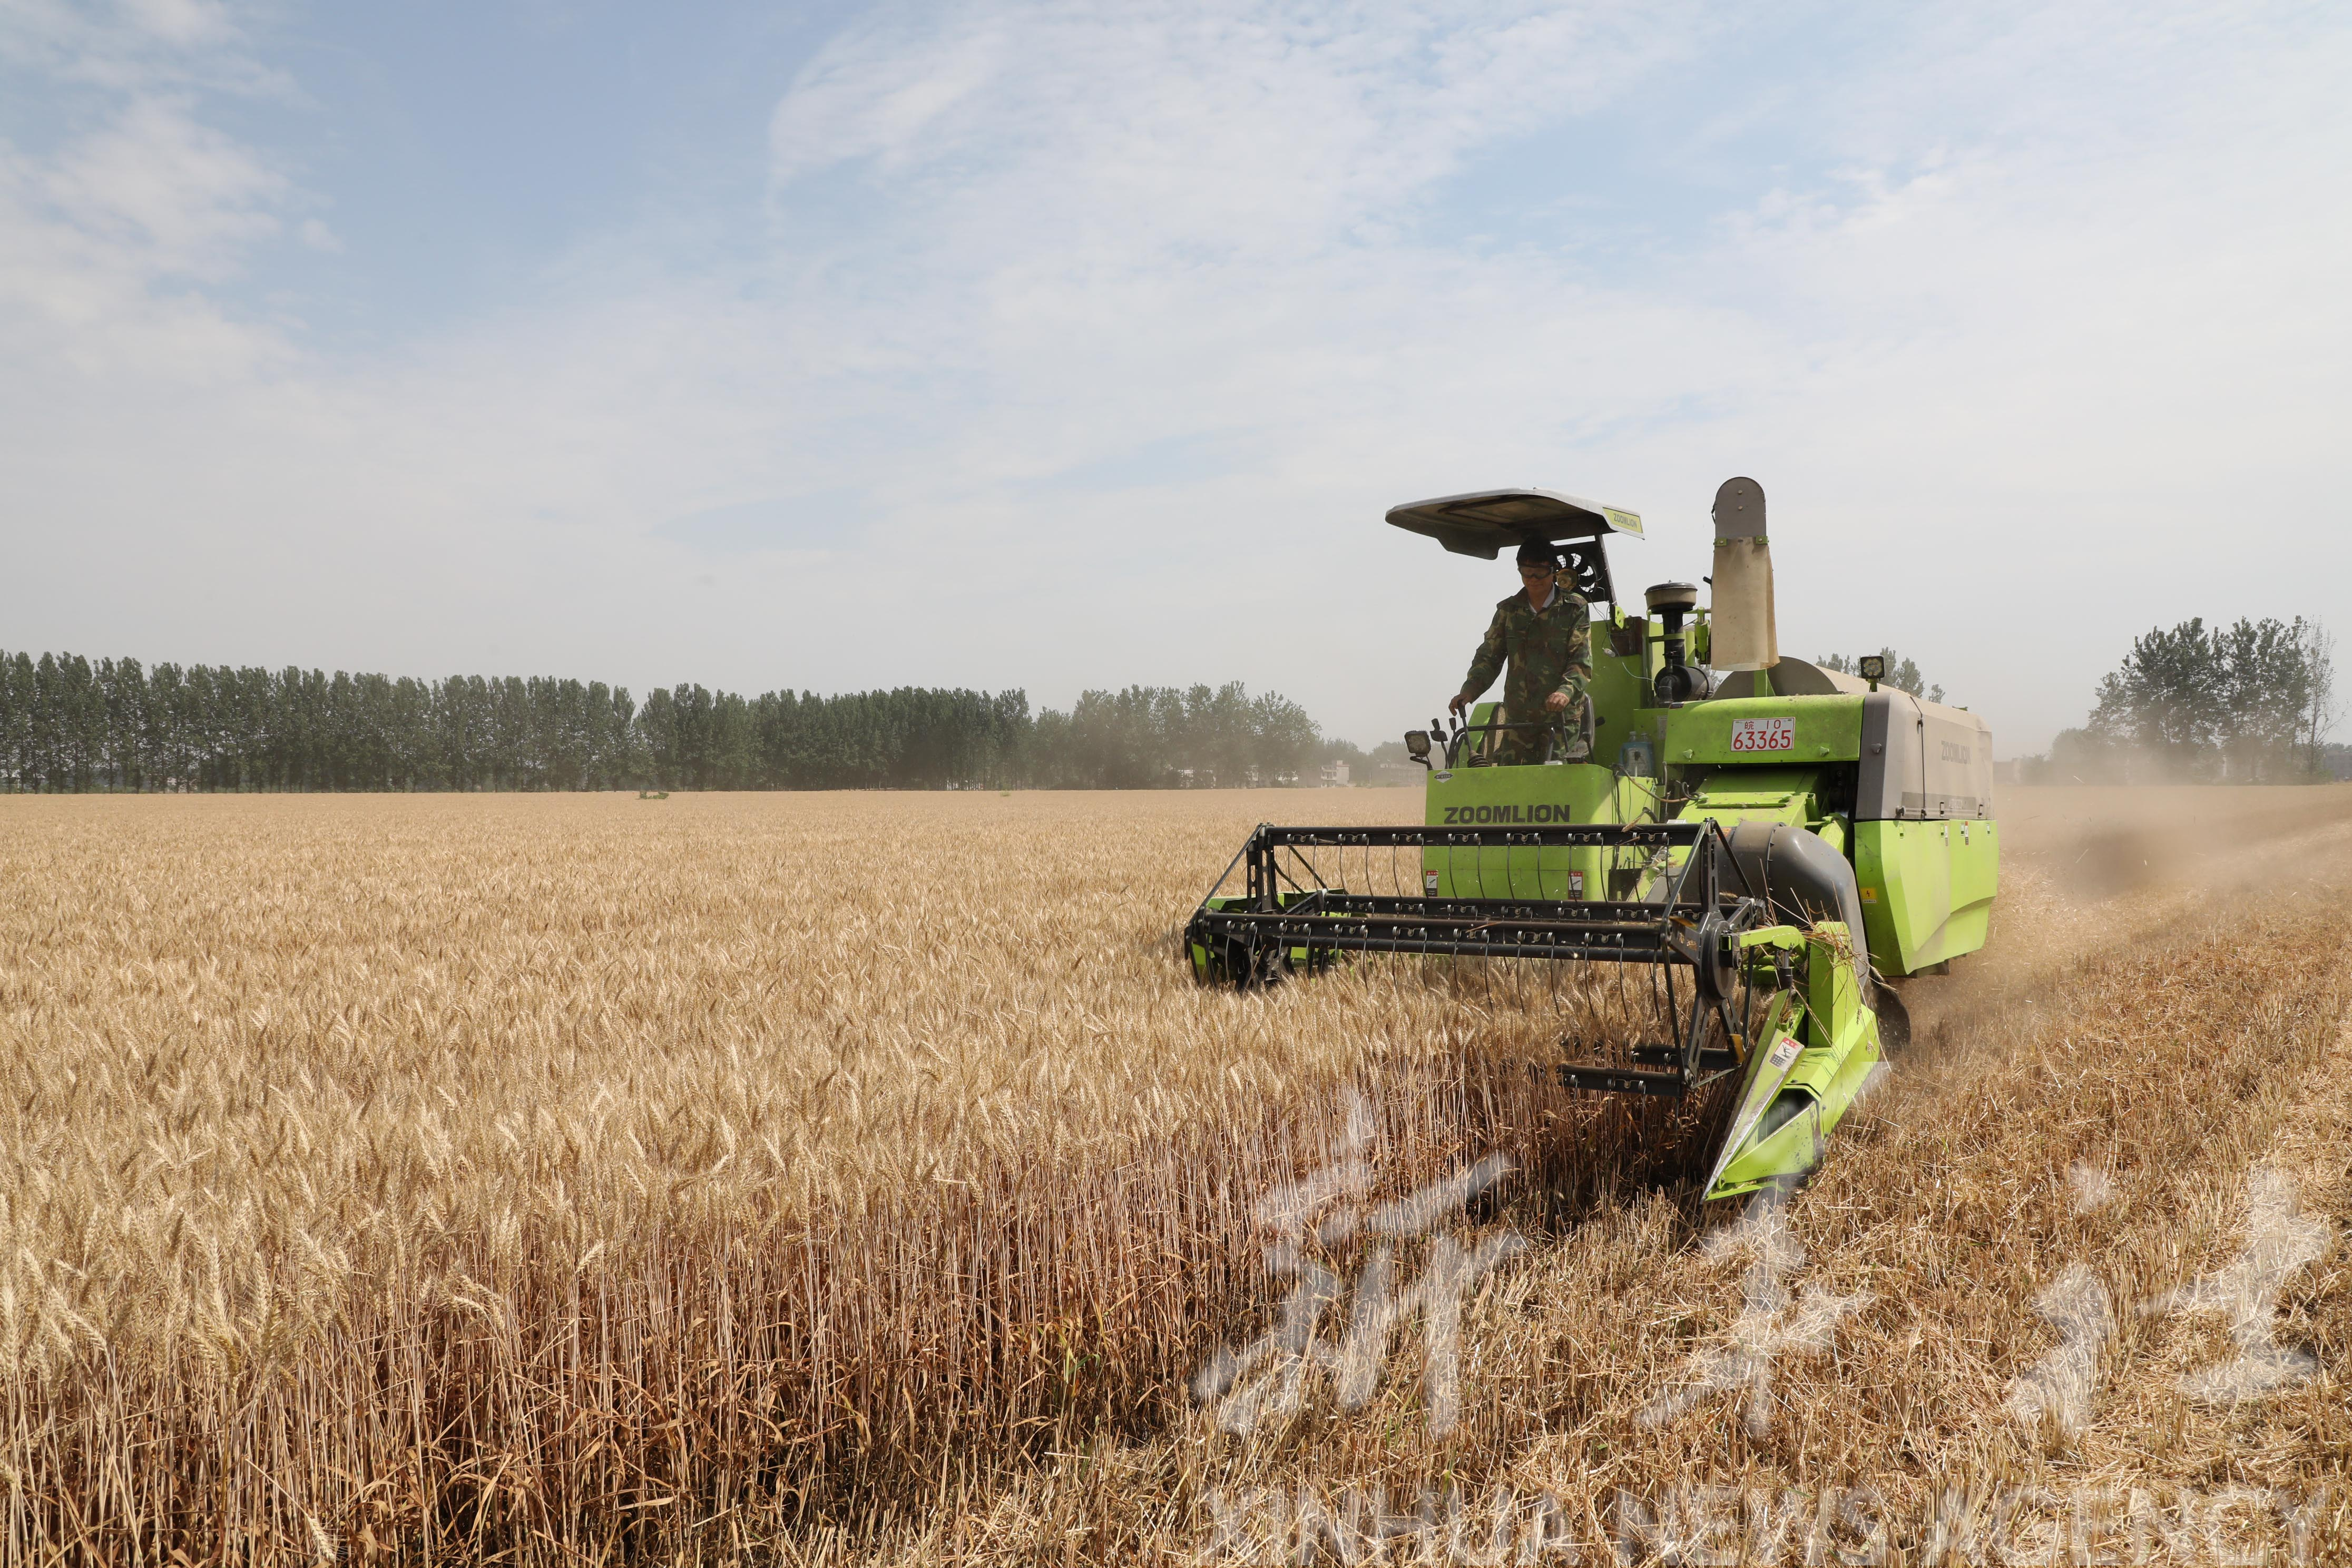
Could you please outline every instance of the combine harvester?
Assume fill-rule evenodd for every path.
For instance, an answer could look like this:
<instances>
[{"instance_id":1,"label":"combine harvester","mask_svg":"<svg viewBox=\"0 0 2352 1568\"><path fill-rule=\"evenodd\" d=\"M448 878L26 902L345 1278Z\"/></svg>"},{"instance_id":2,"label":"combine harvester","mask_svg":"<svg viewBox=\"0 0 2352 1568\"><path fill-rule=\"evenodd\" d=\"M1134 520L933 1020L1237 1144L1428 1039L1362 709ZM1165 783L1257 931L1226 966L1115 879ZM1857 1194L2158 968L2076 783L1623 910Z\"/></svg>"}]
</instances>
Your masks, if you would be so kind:
<instances>
[{"instance_id":1,"label":"combine harvester","mask_svg":"<svg viewBox=\"0 0 2352 1568\"><path fill-rule=\"evenodd\" d=\"M1603 540L1643 531L1638 515L1549 491L1500 489L1397 506L1386 521L1463 554L1492 559L1530 539L1556 543L1592 613L1593 676L1582 711L1552 722L1475 705L1466 722L1406 733L1407 751L1428 770L1423 827L1257 827L1186 928L1185 951L1201 981L1247 986L1328 967L1342 952L1621 966L1596 992L1597 971L1566 972L1615 1009L1617 1040L1565 1040L1560 1081L1580 1090L1680 1100L1708 1126L1706 1198L1734 1197L1804 1174L1883 1056L1908 1037L1907 1016L1888 980L1937 972L1984 943L1999 865L1988 726L1971 713L1883 685L1878 659L1863 659L1861 679L1778 655L1764 494L1753 479L1732 479L1717 492L1711 606L1685 582L1648 588L1643 615L1629 614L1612 585ZM1501 763L1504 735L1536 731L1541 762Z\"/></svg>"}]
</instances>

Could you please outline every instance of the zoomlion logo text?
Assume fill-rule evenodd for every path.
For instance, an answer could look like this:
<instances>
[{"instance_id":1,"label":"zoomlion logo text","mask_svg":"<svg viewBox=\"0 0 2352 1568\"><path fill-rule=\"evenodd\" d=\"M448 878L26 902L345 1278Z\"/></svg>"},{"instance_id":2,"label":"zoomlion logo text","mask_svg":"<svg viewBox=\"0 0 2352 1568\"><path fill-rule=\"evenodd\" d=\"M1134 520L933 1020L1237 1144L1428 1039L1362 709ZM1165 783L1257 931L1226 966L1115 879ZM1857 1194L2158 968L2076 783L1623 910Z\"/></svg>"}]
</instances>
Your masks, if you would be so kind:
<instances>
[{"instance_id":1,"label":"zoomlion logo text","mask_svg":"<svg viewBox=\"0 0 2352 1568\"><path fill-rule=\"evenodd\" d=\"M1971 762L1971 747L1944 740L1940 742L1941 758L1944 762L1965 763Z\"/></svg>"},{"instance_id":2,"label":"zoomlion logo text","mask_svg":"<svg viewBox=\"0 0 2352 1568\"><path fill-rule=\"evenodd\" d=\"M1444 826L1571 824L1572 816L1569 806L1546 805L1511 805L1448 806L1444 808Z\"/></svg>"}]
</instances>

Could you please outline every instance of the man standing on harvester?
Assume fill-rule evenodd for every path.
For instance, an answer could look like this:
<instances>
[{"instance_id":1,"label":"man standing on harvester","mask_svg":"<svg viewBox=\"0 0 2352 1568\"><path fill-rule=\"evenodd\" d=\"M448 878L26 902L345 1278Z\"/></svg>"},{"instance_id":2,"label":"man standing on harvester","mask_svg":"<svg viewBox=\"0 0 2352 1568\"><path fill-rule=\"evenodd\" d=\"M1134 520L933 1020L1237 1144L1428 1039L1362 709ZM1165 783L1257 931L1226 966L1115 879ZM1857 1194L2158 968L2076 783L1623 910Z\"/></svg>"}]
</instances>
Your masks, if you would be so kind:
<instances>
[{"instance_id":1,"label":"man standing on harvester","mask_svg":"<svg viewBox=\"0 0 2352 1568\"><path fill-rule=\"evenodd\" d=\"M1541 726L1503 730L1499 761L1508 765L1542 763L1549 726L1563 726L1572 735L1580 726L1584 689L1592 674L1589 605L1570 583L1560 582L1558 547L1538 539L1523 542L1516 556L1524 588L1499 604L1459 693L1450 700L1450 710L1459 713L1483 695L1508 662L1501 720L1509 724Z\"/></svg>"}]
</instances>

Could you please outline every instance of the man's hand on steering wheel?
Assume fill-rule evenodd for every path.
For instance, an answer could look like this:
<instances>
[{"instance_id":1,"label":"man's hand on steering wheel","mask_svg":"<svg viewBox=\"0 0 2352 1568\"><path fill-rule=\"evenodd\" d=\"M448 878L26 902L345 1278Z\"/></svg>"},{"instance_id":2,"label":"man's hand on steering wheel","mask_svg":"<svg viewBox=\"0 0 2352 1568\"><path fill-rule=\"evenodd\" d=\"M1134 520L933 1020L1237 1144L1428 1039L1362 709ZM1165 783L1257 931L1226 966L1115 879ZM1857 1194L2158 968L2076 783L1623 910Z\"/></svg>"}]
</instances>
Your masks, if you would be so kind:
<instances>
[{"instance_id":1,"label":"man's hand on steering wheel","mask_svg":"<svg viewBox=\"0 0 2352 1568\"><path fill-rule=\"evenodd\" d=\"M1570 692L1562 691L1554 691L1546 700L1545 705L1548 711L1556 714L1564 711L1569 706L1570 700Z\"/></svg>"}]
</instances>

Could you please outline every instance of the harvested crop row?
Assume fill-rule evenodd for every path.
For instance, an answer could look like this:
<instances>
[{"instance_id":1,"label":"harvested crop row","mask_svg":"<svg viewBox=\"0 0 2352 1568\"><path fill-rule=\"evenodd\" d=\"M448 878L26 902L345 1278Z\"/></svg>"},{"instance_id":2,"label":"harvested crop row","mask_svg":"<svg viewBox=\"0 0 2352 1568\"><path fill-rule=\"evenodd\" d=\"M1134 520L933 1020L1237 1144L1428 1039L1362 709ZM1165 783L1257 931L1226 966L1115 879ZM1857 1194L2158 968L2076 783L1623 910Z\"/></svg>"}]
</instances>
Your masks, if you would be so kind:
<instances>
[{"instance_id":1,"label":"harvested crop row","mask_svg":"<svg viewBox=\"0 0 2352 1568\"><path fill-rule=\"evenodd\" d=\"M1696 1499L1779 1540L1783 1562L1850 1549L1887 1561L2042 1560L2034 1524L1995 1515L2019 1500L2082 1499L2109 1506L2078 1526L2105 1561L2210 1561L2249 1545L2319 1563L2352 1555L2352 1485L2343 1395L2352 1360L2352 1274L2338 1247L2294 1276L2277 1301L2276 1342L2314 1358L2317 1373L2229 1409L2183 1395L2179 1379L2233 1355L2228 1314L2141 1311L2197 1279L2218 1278L2248 1243L2248 1191L2269 1167L2297 1170L2301 1219L2343 1237L2352 1222L2338 1062L2352 1000L2352 858L2340 826L2273 849L2259 900L2164 886L2126 902L2074 903L2027 869L2011 910L2056 939L2040 952L2010 952L1922 1012L1927 1037L1782 1219L1780 1268L1759 1295L1756 1239L1654 1196L1605 1202L1490 1287L1463 1324L1461 1424L1435 1436L1417 1407L1422 1369L1406 1345L1377 1400L1351 1413L1323 1393L1291 1419L1234 1436L1199 1413L1178 1432L1034 1477L982 1519L943 1520L859 1561L1028 1562L1069 1542L1087 1561L1520 1561L1519 1552L1666 1561ZM2047 1318L2047 1292L2072 1278L2095 1283L2114 1325L2090 1362L2078 1422L2020 1416L2018 1402L2068 1336ZM2237 1520L2252 1535L2216 1546L2167 1508L2227 1489L2299 1501L2302 1514ZM1680 1549L1728 1560L1775 1561L1744 1528ZM1759 1362L1725 1361L1762 1323L1790 1331ZM2189 1557L2133 1558L2133 1532L2191 1542ZM1828 1332L1800 1333L1810 1305Z\"/></svg>"}]
</instances>

